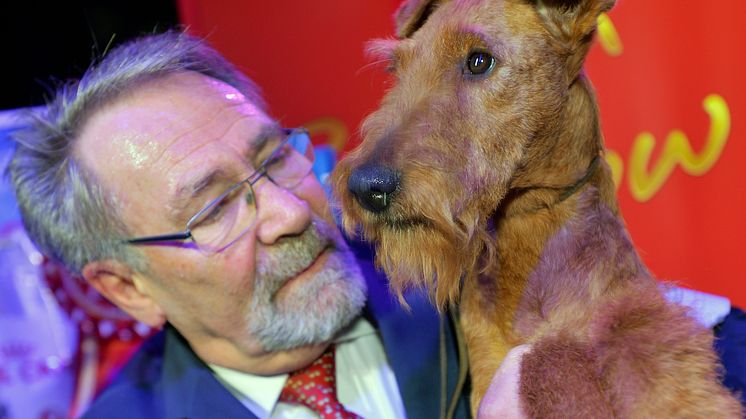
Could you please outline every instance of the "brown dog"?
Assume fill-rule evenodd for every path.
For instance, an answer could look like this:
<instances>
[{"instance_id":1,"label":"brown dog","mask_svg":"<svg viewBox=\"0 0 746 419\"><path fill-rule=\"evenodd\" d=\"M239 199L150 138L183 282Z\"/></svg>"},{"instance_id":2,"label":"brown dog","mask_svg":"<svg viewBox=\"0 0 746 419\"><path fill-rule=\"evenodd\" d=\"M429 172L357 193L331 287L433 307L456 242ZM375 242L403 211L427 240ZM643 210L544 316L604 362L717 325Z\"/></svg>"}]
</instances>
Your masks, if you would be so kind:
<instances>
[{"instance_id":1,"label":"brown dog","mask_svg":"<svg viewBox=\"0 0 746 419\"><path fill-rule=\"evenodd\" d=\"M335 182L348 232L360 227L364 236L377 242L377 263L388 273L394 288L427 287L441 308L456 302L468 349L473 389L472 408L475 412L498 366L511 348L527 342L533 348L522 358L519 391L523 412L534 418L567 417L741 417L742 407L720 383L711 333L692 320L681 307L667 303L633 247L618 210L610 169L605 164L596 101L582 68L600 13L610 10L615 0L408 0L396 14L398 40L373 42L371 51L389 60L397 82L363 126L364 142L338 165Z\"/></svg>"}]
</instances>

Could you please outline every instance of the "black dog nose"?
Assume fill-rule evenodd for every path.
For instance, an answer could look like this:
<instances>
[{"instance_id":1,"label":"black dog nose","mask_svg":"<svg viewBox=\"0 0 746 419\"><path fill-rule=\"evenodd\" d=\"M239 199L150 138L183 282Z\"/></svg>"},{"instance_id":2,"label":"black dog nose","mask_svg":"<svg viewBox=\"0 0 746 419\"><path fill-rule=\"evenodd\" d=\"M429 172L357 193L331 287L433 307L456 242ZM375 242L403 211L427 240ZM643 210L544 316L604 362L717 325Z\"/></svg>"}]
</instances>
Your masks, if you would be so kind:
<instances>
[{"instance_id":1,"label":"black dog nose","mask_svg":"<svg viewBox=\"0 0 746 419\"><path fill-rule=\"evenodd\" d=\"M385 166L371 165L366 165L353 170L348 180L348 189L353 194L360 205L371 212L380 213L390 205L393 195L399 187L399 176L397 172Z\"/></svg>"}]
</instances>

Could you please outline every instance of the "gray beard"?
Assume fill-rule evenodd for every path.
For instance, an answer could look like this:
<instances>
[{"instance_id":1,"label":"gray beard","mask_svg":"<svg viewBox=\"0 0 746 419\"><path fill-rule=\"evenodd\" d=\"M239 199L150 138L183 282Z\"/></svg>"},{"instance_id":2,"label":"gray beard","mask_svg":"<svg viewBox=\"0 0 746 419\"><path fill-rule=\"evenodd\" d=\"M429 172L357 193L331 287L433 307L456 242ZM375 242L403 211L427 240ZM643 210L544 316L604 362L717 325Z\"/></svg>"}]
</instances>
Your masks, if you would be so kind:
<instances>
[{"instance_id":1,"label":"gray beard","mask_svg":"<svg viewBox=\"0 0 746 419\"><path fill-rule=\"evenodd\" d=\"M257 269L248 322L249 331L267 351L286 350L308 345L329 341L359 314L366 301L367 287L354 257L336 229L315 216L311 224L300 236L284 238L274 245L264 249L257 254ZM294 285L292 291L283 295L282 301L277 301L274 296L282 286L309 266L328 247L332 249L324 266L312 278L308 278L301 284Z\"/></svg>"}]
</instances>

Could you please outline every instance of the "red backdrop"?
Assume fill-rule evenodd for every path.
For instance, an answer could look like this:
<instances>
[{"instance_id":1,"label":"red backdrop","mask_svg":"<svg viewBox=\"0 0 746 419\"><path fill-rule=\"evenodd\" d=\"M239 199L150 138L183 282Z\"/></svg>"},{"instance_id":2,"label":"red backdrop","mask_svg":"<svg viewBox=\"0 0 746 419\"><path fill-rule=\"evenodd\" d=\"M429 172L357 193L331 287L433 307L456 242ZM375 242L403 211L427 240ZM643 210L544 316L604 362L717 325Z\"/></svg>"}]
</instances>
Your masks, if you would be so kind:
<instances>
[{"instance_id":1,"label":"red backdrop","mask_svg":"<svg viewBox=\"0 0 746 419\"><path fill-rule=\"evenodd\" d=\"M746 56L742 51L746 35L746 2L735 0L687 3L671 0L648 2L619 0L615 9L601 19L598 41L590 55L586 69L597 90L610 162L619 181L618 193L625 219L641 255L657 277L678 281L681 285L730 298L737 306L746 307L744 236L746 232L746 185L744 181L746 101ZM342 0L270 2L179 0L180 16L191 32L205 37L263 87L273 115L289 126L306 125L315 133L315 140L347 150L358 141L356 134L361 118L375 108L385 89L386 78L381 68L371 66L363 54L366 40L393 35L391 16L399 0L352 1Z\"/></svg>"}]
</instances>

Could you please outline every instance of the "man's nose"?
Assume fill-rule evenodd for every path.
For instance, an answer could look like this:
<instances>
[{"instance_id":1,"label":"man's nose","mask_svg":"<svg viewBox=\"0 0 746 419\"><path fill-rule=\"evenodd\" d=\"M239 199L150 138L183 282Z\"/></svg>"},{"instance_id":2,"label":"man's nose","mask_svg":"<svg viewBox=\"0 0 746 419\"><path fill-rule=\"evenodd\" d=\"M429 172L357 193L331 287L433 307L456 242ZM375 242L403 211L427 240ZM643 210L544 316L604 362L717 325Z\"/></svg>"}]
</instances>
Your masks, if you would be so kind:
<instances>
[{"instance_id":1,"label":"man's nose","mask_svg":"<svg viewBox=\"0 0 746 419\"><path fill-rule=\"evenodd\" d=\"M308 203L297 196L291 191L276 185L267 179L263 179L254 188L257 195L257 216L256 233L259 241L264 244L271 245L284 236L301 234L311 224L311 211Z\"/></svg>"}]
</instances>

